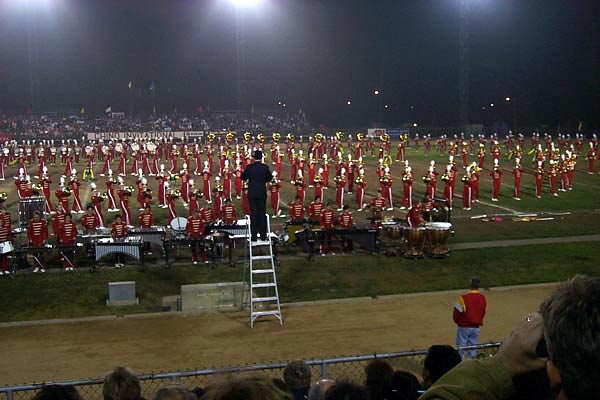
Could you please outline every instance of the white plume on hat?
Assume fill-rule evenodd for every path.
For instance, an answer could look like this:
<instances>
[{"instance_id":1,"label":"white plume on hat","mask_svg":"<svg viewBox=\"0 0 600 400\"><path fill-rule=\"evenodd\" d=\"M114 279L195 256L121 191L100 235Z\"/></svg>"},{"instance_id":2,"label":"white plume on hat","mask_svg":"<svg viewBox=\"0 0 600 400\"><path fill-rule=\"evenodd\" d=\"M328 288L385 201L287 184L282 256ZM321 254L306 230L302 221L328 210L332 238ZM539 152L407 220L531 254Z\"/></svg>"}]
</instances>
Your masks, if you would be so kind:
<instances>
[{"instance_id":1,"label":"white plume on hat","mask_svg":"<svg viewBox=\"0 0 600 400\"><path fill-rule=\"evenodd\" d=\"M97 186L93 181L90 185L91 189L94 190L98 187Z\"/></svg>"}]
</instances>

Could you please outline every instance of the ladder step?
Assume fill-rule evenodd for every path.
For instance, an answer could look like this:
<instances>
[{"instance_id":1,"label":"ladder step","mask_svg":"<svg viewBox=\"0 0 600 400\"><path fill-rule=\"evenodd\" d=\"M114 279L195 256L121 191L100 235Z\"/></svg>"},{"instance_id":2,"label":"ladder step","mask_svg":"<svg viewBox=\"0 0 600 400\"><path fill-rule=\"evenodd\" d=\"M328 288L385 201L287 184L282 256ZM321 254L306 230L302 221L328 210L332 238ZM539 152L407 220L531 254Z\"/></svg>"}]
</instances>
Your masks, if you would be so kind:
<instances>
[{"instance_id":1,"label":"ladder step","mask_svg":"<svg viewBox=\"0 0 600 400\"><path fill-rule=\"evenodd\" d=\"M254 274L260 274L273 273L274 271L274 269L257 269L250 271Z\"/></svg>"},{"instance_id":2,"label":"ladder step","mask_svg":"<svg viewBox=\"0 0 600 400\"><path fill-rule=\"evenodd\" d=\"M266 240L260 240L256 241L250 241L252 247L265 246L266 246L270 245L270 241Z\"/></svg>"},{"instance_id":3,"label":"ladder step","mask_svg":"<svg viewBox=\"0 0 600 400\"><path fill-rule=\"evenodd\" d=\"M253 288L261 288L274 287L276 286L275 283L257 283L259 284L254 283L253 286Z\"/></svg>"},{"instance_id":4,"label":"ladder step","mask_svg":"<svg viewBox=\"0 0 600 400\"><path fill-rule=\"evenodd\" d=\"M271 315L276 316L281 319L279 311L275 310L272 311L266 311L252 312L252 317L254 318L262 316L269 316Z\"/></svg>"},{"instance_id":5,"label":"ladder step","mask_svg":"<svg viewBox=\"0 0 600 400\"><path fill-rule=\"evenodd\" d=\"M273 258L269 255L261 255L259 256L252 256L252 260L269 260Z\"/></svg>"},{"instance_id":6,"label":"ladder step","mask_svg":"<svg viewBox=\"0 0 600 400\"><path fill-rule=\"evenodd\" d=\"M252 300L254 303L261 302L266 302L277 301L278 299L279 298L275 296L273 297L256 297L252 298Z\"/></svg>"}]
</instances>

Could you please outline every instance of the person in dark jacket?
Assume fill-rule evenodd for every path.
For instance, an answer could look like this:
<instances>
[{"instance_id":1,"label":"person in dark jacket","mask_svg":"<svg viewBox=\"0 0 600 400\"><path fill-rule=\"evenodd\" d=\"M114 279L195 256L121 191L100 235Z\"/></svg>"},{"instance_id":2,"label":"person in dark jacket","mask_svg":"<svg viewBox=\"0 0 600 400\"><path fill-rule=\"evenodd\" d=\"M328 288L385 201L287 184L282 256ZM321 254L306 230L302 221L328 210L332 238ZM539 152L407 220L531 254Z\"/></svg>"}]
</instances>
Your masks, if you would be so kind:
<instances>
[{"instance_id":1,"label":"person in dark jacket","mask_svg":"<svg viewBox=\"0 0 600 400\"><path fill-rule=\"evenodd\" d=\"M248 165L242 174L242 180L248 181L248 198L250 205L251 229L252 241L257 241L257 234L261 240L267 240L266 207L266 201L267 197L266 184L272 180L272 175L267 165L262 162L263 155L260 150L256 150L253 156L254 162Z\"/></svg>"}]
</instances>

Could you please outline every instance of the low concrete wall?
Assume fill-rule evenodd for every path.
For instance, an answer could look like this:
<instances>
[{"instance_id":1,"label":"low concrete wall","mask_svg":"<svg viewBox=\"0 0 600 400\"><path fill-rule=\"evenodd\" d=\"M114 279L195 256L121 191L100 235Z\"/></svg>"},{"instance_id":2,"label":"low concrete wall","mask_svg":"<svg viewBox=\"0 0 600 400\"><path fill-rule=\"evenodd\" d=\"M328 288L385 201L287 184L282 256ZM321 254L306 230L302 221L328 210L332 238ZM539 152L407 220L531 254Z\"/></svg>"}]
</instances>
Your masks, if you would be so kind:
<instances>
[{"instance_id":1,"label":"low concrete wall","mask_svg":"<svg viewBox=\"0 0 600 400\"><path fill-rule=\"evenodd\" d=\"M247 304L249 297L249 288L247 283L241 282L226 282L222 283L181 285L181 297L182 311L208 310L212 309L235 308L241 309L246 302Z\"/></svg>"}]
</instances>

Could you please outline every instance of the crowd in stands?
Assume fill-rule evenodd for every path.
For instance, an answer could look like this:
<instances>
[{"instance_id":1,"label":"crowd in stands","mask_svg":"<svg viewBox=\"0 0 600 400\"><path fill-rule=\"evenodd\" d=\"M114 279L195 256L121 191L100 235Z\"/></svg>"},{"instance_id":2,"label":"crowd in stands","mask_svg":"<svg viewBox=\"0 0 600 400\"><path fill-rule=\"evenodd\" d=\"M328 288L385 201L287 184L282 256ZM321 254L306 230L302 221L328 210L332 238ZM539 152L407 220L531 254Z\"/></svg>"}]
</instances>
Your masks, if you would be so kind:
<instances>
[{"instance_id":1,"label":"crowd in stands","mask_svg":"<svg viewBox=\"0 0 600 400\"><path fill-rule=\"evenodd\" d=\"M49 114L45 115L28 115L0 116L0 136L11 135L17 138L37 138L41 133L52 138L79 138L88 132L120 132L173 131L198 131L202 130L215 131L225 130L230 131L245 131L270 133L275 132L306 132L310 130L310 126L306 116L303 112L290 113L277 111L273 112L205 112L193 115L174 114L139 116L130 117L122 113L109 113L100 116L94 117L83 114L59 116Z\"/></svg>"},{"instance_id":2,"label":"crowd in stands","mask_svg":"<svg viewBox=\"0 0 600 400\"><path fill-rule=\"evenodd\" d=\"M577 276L561 286L543 302L538 313L529 314L511 333L494 356L481 359L462 359L456 349L445 344L430 347L424 361L421 382L410 372L400 370L394 371L390 364L383 360L372 360L366 367L364 384L326 379L313 382L309 366L302 361L292 361L285 367L282 379L259 376L232 376L216 381L204 388L189 389L182 385L173 384L162 387L153 396L153 400L411 400L449 399L570 400L596 399L600 390L600 277ZM103 400L139 400L143 398L141 384L137 377L126 368L117 368L105 377L103 388ZM74 386L47 385L32 398L36 400L83 400Z\"/></svg>"}]
</instances>

